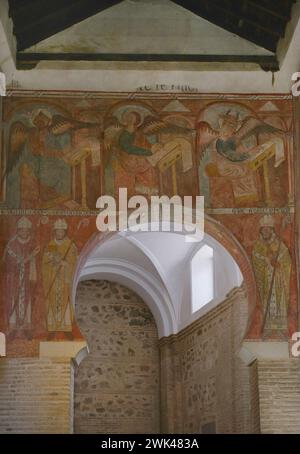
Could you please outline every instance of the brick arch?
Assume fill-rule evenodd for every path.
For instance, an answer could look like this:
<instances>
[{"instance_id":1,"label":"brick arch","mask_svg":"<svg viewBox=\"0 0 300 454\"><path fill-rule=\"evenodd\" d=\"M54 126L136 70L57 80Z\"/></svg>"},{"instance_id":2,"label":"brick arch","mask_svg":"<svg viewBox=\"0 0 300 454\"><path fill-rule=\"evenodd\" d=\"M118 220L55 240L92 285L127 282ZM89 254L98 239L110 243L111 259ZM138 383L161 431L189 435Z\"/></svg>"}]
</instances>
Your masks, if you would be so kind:
<instances>
[{"instance_id":1,"label":"brick arch","mask_svg":"<svg viewBox=\"0 0 300 454\"><path fill-rule=\"evenodd\" d=\"M246 252L243 247L229 229L219 222L209 216L205 216L205 232L210 235L224 247L236 262L239 267L244 279L244 282L247 294L248 304L248 319L245 337L246 337L249 331L256 305L256 282L251 262Z\"/></svg>"},{"instance_id":2,"label":"brick arch","mask_svg":"<svg viewBox=\"0 0 300 454\"><path fill-rule=\"evenodd\" d=\"M246 338L249 331L256 306L256 282L251 262L246 252L243 247L230 230L221 223L208 215L205 215L204 229L206 233L216 240L219 244L225 248L235 261L239 267L244 279L244 285L246 290L248 303L248 315L247 326L245 336ZM110 241L115 234L115 232L97 232L89 239L83 248L79 257L73 281L73 302L75 299L76 291L80 276L81 271L83 268L87 259L95 247L104 242Z\"/></svg>"}]
</instances>

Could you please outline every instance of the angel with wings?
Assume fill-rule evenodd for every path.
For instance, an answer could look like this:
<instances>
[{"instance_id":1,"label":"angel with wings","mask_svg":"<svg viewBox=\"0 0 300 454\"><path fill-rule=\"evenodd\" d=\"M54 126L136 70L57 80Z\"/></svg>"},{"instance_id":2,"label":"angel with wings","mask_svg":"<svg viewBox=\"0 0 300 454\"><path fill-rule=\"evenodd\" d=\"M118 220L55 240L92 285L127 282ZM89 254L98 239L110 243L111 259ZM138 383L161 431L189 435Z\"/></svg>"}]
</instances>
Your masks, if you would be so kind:
<instances>
[{"instance_id":1,"label":"angel with wings","mask_svg":"<svg viewBox=\"0 0 300 454\"><path fill-rule=\"evenodd\" d=\"M8 151L6 174L8 182L7 187L7 202L10 208L33 207L43 207L43 202L48 206L58 206L71 199L71 168L68 161L73 148L72 137L74 132L87 127L94 128L98 125L81 122L58 114L53 114L48 108L39 108L30 113L30 122L26 121L21 117L10 125Z\"/></svg>"},{"instance_id":2,"label":"angel with wings","mask_svg":"<svg viewBox=\"0 0 300 454\"><path fill-rule=\"evenodd\" d=\"M128 108L118 119L116 116L110 118L104 133L104 146L106 158L106 170L108 170L110 165L113 166L115 187L118 191L118 187L127 187L129 196L138 193L148 195L159 194L159 183L158 172L156 167L157 161L164 152L165 142L176 136L185 136L192 132L190 129L162 120L151 114ZM112 174L108 175L106 179L112 178ZM157 154L158 159L154 159Z\"/></svg>"},{"instance_id":3,"label":"angel with wings","mask_svg":"<svg viewBox=\"0 0 300 454\"><path fill-rule=\"evenodd\" d=\"M266 154L266 150L272 149L273 153L271 157L275 156L274 166L278 167L285 159L284 142L282 138L285 132L250 115L241 120L239 118L239 114L232 113L229 109L224 115L219 116L220 124L220 128L216 131L207 121L200 121L197 126L198 136L198 143L200 147L200 160L204 158L207 150L210 149L210 158L208 163L205 167L205 172L208 177L221 177L226 178L230 181L235 202L239 204L258 202L259 198L255 160L260 159L268 159L269 155Z\"/></svg>"}]
</instances>

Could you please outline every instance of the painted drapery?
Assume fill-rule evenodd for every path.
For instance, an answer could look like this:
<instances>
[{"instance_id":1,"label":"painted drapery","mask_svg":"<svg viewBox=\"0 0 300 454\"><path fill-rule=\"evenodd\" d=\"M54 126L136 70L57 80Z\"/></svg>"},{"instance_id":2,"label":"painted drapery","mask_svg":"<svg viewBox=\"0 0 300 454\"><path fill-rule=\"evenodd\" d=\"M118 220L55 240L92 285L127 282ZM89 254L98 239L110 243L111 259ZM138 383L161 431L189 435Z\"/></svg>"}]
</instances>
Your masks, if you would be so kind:
<instances>
[{"instance_id":1,"label":"painted drapery","mask_svg":"<svg viewBox=\"0 0 300 454\"><path fill-rule=\"evenodd\" d=\"M43 340L70 340L80 338L71 303L71 283L78 258L83 247L96 230L96 199L103 194L117 195L119 187L127 187L129 195L204 195L206 212L230 230L248 254L257 284L257 301L247 336L252 339L266 337L278 339L286 338L297 329L297 309L296 246L294 208L294 172L293 111L292 100L287 96L228 96L178 94L175 104L172 95L138 94L134 97L123 94L69 94L61 92L7 96L3 103L1 174L1 214L0 218L1 290L0 330L8 334L8 355L17 356L38 354L38 341Z\"/></svg>"}]
</instances>

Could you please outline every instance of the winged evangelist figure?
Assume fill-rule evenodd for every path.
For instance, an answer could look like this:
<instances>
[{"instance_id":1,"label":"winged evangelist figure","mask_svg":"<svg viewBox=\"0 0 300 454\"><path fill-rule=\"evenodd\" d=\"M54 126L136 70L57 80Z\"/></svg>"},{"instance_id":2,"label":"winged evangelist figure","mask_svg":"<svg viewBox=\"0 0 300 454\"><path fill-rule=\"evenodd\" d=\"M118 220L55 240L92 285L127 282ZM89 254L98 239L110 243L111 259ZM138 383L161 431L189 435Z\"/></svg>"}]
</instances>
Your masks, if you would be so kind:
<instances>
[{"instance_id":1,"label":"winged evangelist figure","mask_svg":"<svg viewBox=\"0 0 300 454\"><path fill-rule=\"evenodd\" d=\"M197 124L198 142L200 154L200 166L202 161L207 163L205 167L205 172L208 177L225 177L231 182L234 198L236 202L241 203L256 202L259 200L258 189L255 172L251 163L260 156L273 144L275 151L275 161L274 166L278 167L285 159L284 142L283 137L286 132L250 115L241 120L239 119L239 115L228 110L225 114L219 117L220 129L214 129L207 121L201 121ZM207 153L211 154L207 160Z\"/></svg>"},{"instance_id":2,"label":"winged evangelist figure","mask_svg":"<svg viewBox=\"0 0 300 454\"><path fill-rule=\"evenodd\" d=\"M37 204L52 201L54 205L71 199L71 169L67 159L72 151L72 136L74 132L84 128L98 128L98 124L86 123L58 114L54 114L45 108L39 108L30 113L30 121L21 117L11 124L9 132L7 163L6 169L7 185L7 204L12 208L28 207L34 207L34 199Z\"/></svg>"},{"instance_id":3,"label":"winged evangelist figure","mask_svg":"<svg viewBox=\"0 0 300 454\"><path fill-rule=\"evenodd\" d=\"M106 172L113 168L114 176L115 188L126 186L128 190L128 194L142 193L150 195L159 193L158 182L158 176L153 157L162 152L166 144L176 137L188 138L193 131L191 128L179 125L167 120L163 120L149 112L146 113L137 109L133 110L129 106L128 109L123 111L122 115L113 115L107 119L104 134L104 145Z\"/></svg>"}]
</instances>

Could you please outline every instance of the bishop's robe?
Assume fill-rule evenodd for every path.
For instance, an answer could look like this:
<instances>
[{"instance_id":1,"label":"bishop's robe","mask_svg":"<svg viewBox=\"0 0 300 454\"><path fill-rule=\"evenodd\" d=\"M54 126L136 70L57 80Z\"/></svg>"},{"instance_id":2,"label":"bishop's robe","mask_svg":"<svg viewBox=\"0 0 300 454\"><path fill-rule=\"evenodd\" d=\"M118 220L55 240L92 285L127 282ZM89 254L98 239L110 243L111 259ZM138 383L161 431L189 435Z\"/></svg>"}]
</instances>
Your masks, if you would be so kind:
<instances>
[{"instance_id":1,"label":"bishop's robe","mask_svg":"<svg viewBox=\"0 0 300 454\"><path fill-rule=\"evenodd\" d=\"M274 232L270 241L259 240L255 243L253 251L252 259L264 316L267 312L265 329L287 330L287 317L290 289L291 263L291 259L289 251L286 245L278 239ZM274 261L278 255L276 266L274 271ZM272 278L274 272L273 285Z\"/></svg>"},{"instance_id":2,"label":"bishop's robe","mask_svg":"<svg viewBox=\"0 0 300 454\"><path fill-rule=\"evenodd\" d=\"M38 256L36 252L36 242L31 238L24 240L16 236L10 240L6 247L3 257L3 269L4 291L6 306L6 324L9 332L14 329L23 330L34 330L37 335L45 330L45 316L42 304L43 299L41 291L38 287L38 282L40 278L40 270Z\"/></svg>"},{"instance_id":3,"label":"bishop's robe","mask_svg":"<svg viewBox=\"0 0 300 454\"><path fill-rule=\"evenodd\" d=\"M74 313L71 299L72 287L72 281L76 265L77 257L77 249L73 241L66 237L62 240L53 239L44 250L42 266L44 289L47 307L47 328L49 332L71 332L74 318Z\"/></svg>"}]
</instances>

